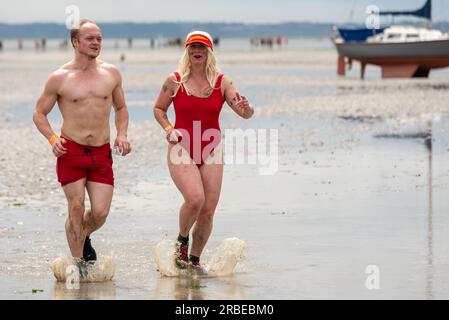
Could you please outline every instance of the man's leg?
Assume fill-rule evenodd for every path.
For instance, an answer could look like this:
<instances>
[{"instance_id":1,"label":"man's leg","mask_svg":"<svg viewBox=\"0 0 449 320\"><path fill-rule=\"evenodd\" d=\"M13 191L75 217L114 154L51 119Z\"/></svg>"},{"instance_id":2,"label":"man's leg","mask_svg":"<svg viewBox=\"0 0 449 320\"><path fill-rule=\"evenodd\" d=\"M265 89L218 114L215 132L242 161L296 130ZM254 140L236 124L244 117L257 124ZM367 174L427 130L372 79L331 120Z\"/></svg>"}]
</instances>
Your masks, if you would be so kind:
<instances>
[{"instance_id":1,"label":"man's leg","mask_svg":"<svg viewBox=\"0 0 449 320\"><path fill-rule=\"evenodd\" d=\"M214 213L220 197L223 174L223 164L203 164L200 169L200 172L204 189L205 197L205 202L198 215L192 234L193 238L191 250L191 255L196 257L200 256L208 240L212 230Z\"/></svg>"},{"instance_id":2,"label":"man's leg","mask_svg":"<svg viewBox=\"0 0 449 320\"><path fill-rule=\"evenodd\" d=\"M87 181L87 189L89 196L91 206L91 210L87 210L84 215L83 223L86 236L90 236L90 234L100 228L104 224L109 213L110 208L112 200L113 192L113 186L108 184L99 183L90 181Z\"/></svg>"},{"instance_id":3,"label":"man's leg","mask_svg":"<svg viewBox=\"0 0 449 320\"><path fill-rule=\"evenodd\" d=\"M85 197L85 192L86 178L83 178L72 183L62 186L68 202L68 217L65 226L67 239L72 256L76 258L83 258L83 248L85 236L85 232L83 226L83 217L85 209L84 203Z\"/></svg>"}]
</instances>

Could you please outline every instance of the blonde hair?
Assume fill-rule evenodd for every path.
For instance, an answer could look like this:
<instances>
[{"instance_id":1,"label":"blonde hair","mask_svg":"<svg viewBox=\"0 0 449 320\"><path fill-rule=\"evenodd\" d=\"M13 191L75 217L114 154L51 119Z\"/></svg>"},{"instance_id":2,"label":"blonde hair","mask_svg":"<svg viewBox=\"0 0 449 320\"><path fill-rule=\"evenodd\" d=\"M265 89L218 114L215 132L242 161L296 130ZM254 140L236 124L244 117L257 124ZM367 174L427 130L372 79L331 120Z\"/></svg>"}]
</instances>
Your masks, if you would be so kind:
<instances>
[{"instance_id":1,"label":"blonde hair","mask_svg":"<svg viewBox=\"0 0 449 320\"><path fill-rule=\"evenodd\" d=\"M211 88L214 89L218 78L220 71L217 65L217 60L211 48L206 47L207 50L206 73L207 80ZM176 83L180 85L176 91L174 92L173 97L176 96L177 92L181 86L185 88L187 95L192 95L184 85L187 81L189 77L191 70L191 64L188 52L188 46L185 50L183 55L179 61L179 69L178 71L180 75L180 81Z\"/></svg>"},{"instance_id":2,"label":"blonde hair","mask_svg":"<svg viewBox=\"0 0 449 320\"><path fill-rule=\"evenodd\" d=\"M95 21L88 19L81 19L78 24L74 25L70 30L70 34L72 46L75 47L74 44L74 39L79 39L81 26L82 27L84 24L91 23L97 25Z\"/></svg>"}]
</instances>

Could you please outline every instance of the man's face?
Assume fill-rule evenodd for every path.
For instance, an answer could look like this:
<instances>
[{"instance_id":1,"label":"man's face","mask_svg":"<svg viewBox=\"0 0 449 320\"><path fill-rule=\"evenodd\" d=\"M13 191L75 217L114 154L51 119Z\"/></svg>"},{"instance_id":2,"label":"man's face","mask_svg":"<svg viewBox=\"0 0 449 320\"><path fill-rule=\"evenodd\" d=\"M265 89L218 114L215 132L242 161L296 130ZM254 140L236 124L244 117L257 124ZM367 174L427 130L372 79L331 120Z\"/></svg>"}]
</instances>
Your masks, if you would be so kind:
<instances>
[{"instance_id":1,"label":"man's face","mask_svg":"<svg viewBox=\"0 0 449 320\"><path fill-rule=\"evenodd\" d=\"M92 23L86 23L81 27L79 32L79 36L77 40L75 40L77 44L76 48L79 53L86 55L90 58L96 58L100 53L101 48L102 36L101 31L99 27Z\"/></svg>"}]
</instances>

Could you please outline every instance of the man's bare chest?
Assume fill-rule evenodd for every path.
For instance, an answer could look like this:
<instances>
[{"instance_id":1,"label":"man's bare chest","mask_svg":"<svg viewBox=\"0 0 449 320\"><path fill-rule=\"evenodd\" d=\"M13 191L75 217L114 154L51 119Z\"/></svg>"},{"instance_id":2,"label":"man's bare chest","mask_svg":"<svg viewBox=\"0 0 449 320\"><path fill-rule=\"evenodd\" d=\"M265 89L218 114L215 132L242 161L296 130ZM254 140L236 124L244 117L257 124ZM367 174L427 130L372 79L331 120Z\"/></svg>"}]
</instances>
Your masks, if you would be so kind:
<instances>
[{"instance_id":1,"label":"man's bare chest","mask_svg":"<svg viewBox=\"0 0 449 320\"><path fill-rule=\"evenodd\" d=\"M60 88L59 94L62 99L70 101L72 103L83 102L100 99L106 100L110 98L116 85L115 79L112 76L105 74L83 75L77 74L69 75L64 80Z\"/></svg>"}]
</instances>

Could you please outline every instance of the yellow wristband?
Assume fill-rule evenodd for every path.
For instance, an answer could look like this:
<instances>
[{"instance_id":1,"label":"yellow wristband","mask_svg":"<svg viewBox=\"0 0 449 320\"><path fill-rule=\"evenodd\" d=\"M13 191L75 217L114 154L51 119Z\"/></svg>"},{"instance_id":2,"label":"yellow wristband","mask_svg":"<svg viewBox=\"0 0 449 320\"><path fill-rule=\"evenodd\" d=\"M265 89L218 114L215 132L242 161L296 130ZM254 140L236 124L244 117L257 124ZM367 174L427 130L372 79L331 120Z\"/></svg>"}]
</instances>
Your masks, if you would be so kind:
<instances>
[{"instance_id":1,"label":"yellow wristband","mask_svg":"<svg viewBox=\"0 0 449 320\"><path fill-rule=\"evenodd\" d=\"M168 130L173 128L174 127L170 124L168 125L164 128L165 131L169 131Z\"/></svg>"},{"instance_id":2,"label":"yellow wristband","mask_svg":"<svg viewBox=\"0 0 449 320\"><path fill-rule=\"evenodd\" d=\"M52 146L53 144L58 137L59 139L59 137L55 132L48 141Z\"/></svg>"}]
</instances>

